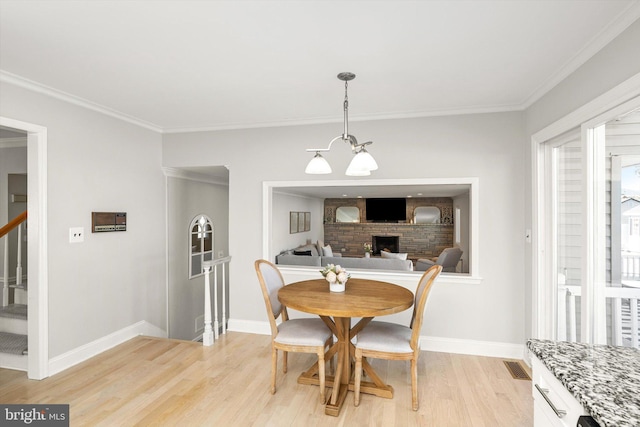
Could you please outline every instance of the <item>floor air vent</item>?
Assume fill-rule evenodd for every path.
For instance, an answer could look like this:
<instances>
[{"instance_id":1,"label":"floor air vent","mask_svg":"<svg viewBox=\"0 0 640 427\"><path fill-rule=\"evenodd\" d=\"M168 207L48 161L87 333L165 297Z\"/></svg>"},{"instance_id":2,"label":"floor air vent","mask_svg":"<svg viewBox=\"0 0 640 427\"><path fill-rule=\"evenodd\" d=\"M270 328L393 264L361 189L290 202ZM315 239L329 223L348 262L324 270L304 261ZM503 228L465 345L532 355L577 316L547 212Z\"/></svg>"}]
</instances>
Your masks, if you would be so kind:
<instances>
[{"instance_id":1,"label":"floor air vent","mask_svg":"<svg viewBox=\"0 0 640 427\"><path fill-rule=\"evenodd\" d=\"M525 380L532 380L519 362L509 361L503 361L509 371L511 375L514 379Z\"/></svg>"}]
</instances>

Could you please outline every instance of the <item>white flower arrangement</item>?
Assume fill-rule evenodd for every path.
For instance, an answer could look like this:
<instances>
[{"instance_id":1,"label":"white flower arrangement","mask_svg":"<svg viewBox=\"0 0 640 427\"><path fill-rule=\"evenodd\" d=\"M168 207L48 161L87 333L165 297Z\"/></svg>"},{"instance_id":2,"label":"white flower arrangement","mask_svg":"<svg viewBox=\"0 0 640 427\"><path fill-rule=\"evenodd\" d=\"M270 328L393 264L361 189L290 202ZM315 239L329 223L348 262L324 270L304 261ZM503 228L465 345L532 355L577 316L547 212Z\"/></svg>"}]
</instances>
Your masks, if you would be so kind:
<instances>
[{"instance_id":1,"label":"white flower arrangement","mask_svg":"<svg viewBox=\"0 0 640 427\"><path fill-rule=\"evenodd\" d=\"M364 252L367 253L372 253L372 247L371 243L365 243L363 244Z\"/></svg>"},{"instance_id":2,"label":"white flower arrangement","mask_svg":"<svg viewBox=\"0 0 640 427\"><path fill-rule=\"evenodd\" d=\"M344 283L350 278L350 274L343 268L340 265L328 264L324 269L320 271L321 273L329 283L336 283L334 282Z\"/></svg>"}]
</instances>

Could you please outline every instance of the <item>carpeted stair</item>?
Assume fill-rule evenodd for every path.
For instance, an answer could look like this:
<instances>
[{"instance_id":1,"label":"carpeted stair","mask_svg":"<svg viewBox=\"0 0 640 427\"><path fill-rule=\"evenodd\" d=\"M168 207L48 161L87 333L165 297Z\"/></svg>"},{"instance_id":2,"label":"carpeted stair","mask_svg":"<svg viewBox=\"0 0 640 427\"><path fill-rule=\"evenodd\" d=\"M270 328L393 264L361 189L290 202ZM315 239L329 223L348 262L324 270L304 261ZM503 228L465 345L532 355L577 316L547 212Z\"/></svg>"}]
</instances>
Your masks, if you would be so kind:
<instances>
[{"instance_id":1,"label":"carpeted stair","mask_svg":"<svg viewBox=\"0 0 640 427\"><path fill-rule=\"evenodd\" d=\"M0 307L0 317L19 319L27 320L27 305L19 304L11 304L6 307Z\"/></svg>"},{"instance_id":2,"label":"carpeted stair","mask_svg":"<svg viewBox=\"0 0 640 427\"><path fill-rule=\"evenodd\" d=\"M28 347L27 336L25 335L21 335L5 332L0 332L0 352L5 353L20 355L26 355Z\"/></svg>"},{"instance_id":3,"label":"carpeted stair","mask_svg":"<svg viewBox=\"0 0 640 427\"><path fill-rule=\"evenodd\" d=\"M0 353L5 353L19 355L26 355L28 347L27 340L27 336L19 333L14 333L22 330L26 330L27 310L27 305L17 304L13 304L6 307L0 307ZM16 323L19 326L16 328Z\"/></svg>"}]
</instances>

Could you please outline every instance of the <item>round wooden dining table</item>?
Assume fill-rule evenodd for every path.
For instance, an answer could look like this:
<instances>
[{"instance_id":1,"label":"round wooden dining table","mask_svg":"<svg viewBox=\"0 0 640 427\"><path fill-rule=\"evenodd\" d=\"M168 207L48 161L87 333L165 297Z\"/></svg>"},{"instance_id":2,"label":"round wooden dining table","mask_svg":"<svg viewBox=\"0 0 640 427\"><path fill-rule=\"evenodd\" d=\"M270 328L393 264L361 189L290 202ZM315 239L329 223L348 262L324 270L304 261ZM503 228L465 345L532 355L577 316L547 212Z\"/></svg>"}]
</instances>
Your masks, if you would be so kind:
<instances>
[{"instance_id":1,"label":"round wooden dining table","mask_svg":"<svg viewBox=\"0 0 640 427\"><path fill-rule=\"evenodd\" d=\"M347 281L345 291L340 293L330 292L328 282L324 279L307 280L289 284L279 290L278 295L280 302L289 308L320 316L337 338L337 342L326 352L325 361L337 354L337 364L334 376L326 376L326 384L334 389L325 405L325 414L337 416L349 390L355 390L352 375L352 363L354 362L355 348L351 341L374 317L392 314L406 310L413 305L414 297L411 291L403 287L387 282L354 278ZM382 381L367 361L363 359L363 369L373 382L361 382L361 392L388 398L393 398L393 388ZM319 385L317 361L313 366L299 376L298 383ZM362 318L355 326L351 327L351 318Z\"/></svg>"}]
</instances>

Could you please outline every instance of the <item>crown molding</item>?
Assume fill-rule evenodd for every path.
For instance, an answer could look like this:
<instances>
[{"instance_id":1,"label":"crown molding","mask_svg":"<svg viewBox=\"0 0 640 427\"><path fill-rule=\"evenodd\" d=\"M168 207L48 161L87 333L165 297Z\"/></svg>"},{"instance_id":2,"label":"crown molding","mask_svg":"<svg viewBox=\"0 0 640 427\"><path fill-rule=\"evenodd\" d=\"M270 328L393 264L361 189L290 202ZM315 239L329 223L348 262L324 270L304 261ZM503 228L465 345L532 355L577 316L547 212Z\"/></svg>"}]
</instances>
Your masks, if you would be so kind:
<instances>
[{"instance_id":1,"label":"crown molding","mask_svg":"<svg viewBox=\"0 0 640 427\"><path fill-rule=\"evenodd\" d=\"M0 81L20 87L95 111L162 134L190 133L229 130L237 130L312 125L334 123L341 123L343 119L341 115L337 116L262 122L249 122L226 123L215 125L205 125L193 127L187 127L165 128L93 102L5 71L0 69ZM403 119L459 115L520 111L524 108L519 105L498 105L494 106L473 106L458 108L423 111L410 111L349 116L351 122L365 121Z\"/></svg>"},{"instance_id":2,"label":"crown molding","mask_svg":"<svg viewBox=\"0 0 640 427\"><path fill-rule=\"evenodd\" d=\"M519 111L523 110L522 105L496 105L498 106L468 107L422 111L412 111L350 115L348 120L352 122L404 119L446 116L495 113ZM185 127L167 128L163 129L163 134L191 133L230 130L238 130L309 125L317 125L343 122L343 116L334 116L330 117L324 117L278 121L265 122L237 123L228 123L217 125L205 125L193 127Z\"/></svg>"},{"instance_id":3,"label":"crown molding","mask_svg":"<svg viewBox=\"0 0 640 427\"><path fill-rule=\"evenodd\" d=\"M89 109L150 130L161 134L163 129L159 126L110 108L85 99L59 90L8 72L0 69L0 81L55 98L69 103Z\"/></svg>"},{"instance_id":4,"label":"crown molding","mask_svg":"<svg viewBox=\"0 0 640 427\"><path fill-rule=\"evenodd\" d=\"M524 110L540 99L554 87L573 73L624 31L632 24L640 18L640 1L636 1L623 10L613 21L597 34L575 55L571 58L563 65L548 79L534 90L521 104L519 109Z\"/></svg>"},{"instance_id":5,"label":"crown molding","mask_svg":"<svg viewBox=\"0 0 640 427\"><path fill-rule=\"evenodd\" d=\"M608 25L589 41L581 50L558 69L553 75L540 85L520 103L488 106L469 106L458 108L418 111L387 112L363 115L350 116L350 121L366 121L404 119L492 113L513 112L526 110L559 83L565 79L617 37L633 23L640 18L640 1L635 1L626 8ZM133 124L163 134L168 134L267 128L325 124L342 122L343 116L315 117L303 119L254 122L231 122L212 125L204 124L197 126L164 128L160 126L110 108L8 72L0 69L0 82L4 82L53 97Z\"/></svg>"},{"instance_id":6,"label":"crown molding","mask_svg":"<svg viewBox=\"0 0 640 427\"><path fill-rule=\"evenodd\" d=\"M169 167L162 167L162 170L165 176L175 178L188 180L192 181L224 186L228 187L229 183L222 179L209 175L188 171L179 168Z\"/></svg>"}]
</instances>

